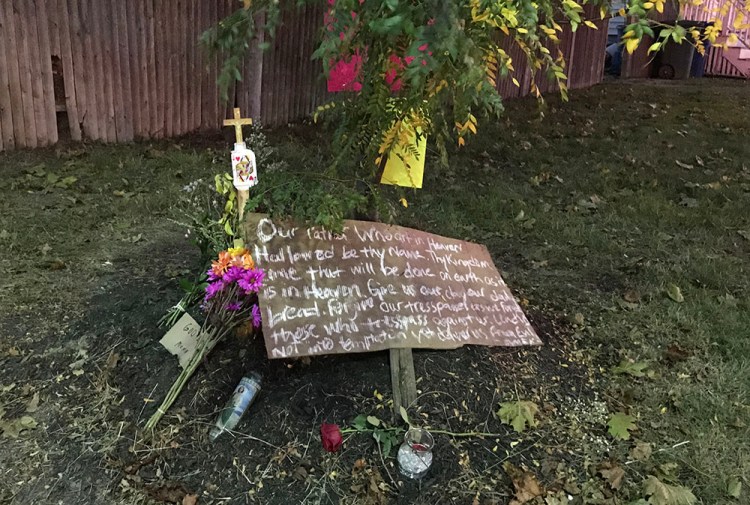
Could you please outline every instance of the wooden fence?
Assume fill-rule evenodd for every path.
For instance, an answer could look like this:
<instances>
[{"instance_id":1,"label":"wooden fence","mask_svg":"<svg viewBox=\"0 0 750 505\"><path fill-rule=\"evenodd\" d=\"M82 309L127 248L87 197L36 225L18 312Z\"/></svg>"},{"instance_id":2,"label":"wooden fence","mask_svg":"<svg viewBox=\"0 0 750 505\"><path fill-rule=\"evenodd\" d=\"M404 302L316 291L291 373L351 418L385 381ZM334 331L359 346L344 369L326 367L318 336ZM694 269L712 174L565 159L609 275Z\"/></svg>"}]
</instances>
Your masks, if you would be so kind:
<instances>
[{"instance_id":1,"label":"wooden fence","mask_svg":"<svg viewBox=\"0 0 750 505\"><path fill-rule=\"evenodd\" d=\"M215 85L219 64L198 45L199 35L238 6L237 0L0 0L0 150L52 145L62 136L118 143L138 138L171 137L199 130L216 130L235 104L265 124L279 125L305 116L328 98L319 62L310 60L323 24L323 11L319 8L289 9L283 16L282 25L267 52L253 51L243 64L242 79L231 92L230 104L223 102ZM606 21L596 21L599 31L582 28L573 34L567 27L561 37L561 48L569 62L569 88L580 88L600 82L606 39ZM520 53L509 45L521 86L516 88L509 79L498 81L498 90L507 98L525 95L531 78Z\"/></svg>"}]
</instances>

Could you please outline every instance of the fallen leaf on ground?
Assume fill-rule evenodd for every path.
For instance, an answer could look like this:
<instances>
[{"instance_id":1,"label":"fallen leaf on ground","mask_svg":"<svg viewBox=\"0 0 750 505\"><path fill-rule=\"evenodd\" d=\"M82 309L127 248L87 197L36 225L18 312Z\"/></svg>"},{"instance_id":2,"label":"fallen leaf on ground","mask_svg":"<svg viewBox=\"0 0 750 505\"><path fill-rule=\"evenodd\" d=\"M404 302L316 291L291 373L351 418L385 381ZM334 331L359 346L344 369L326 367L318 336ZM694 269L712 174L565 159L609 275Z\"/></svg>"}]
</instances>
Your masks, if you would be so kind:
<instances>
[{"instance_id":1,"label":"fallen leaf on ground","mask_svg":"<svg viewBox=\"0 0 750 505\"><path fill-rule=\"evenodd\" d=\"M169 503L183 503L184 498L189 495L189 494L185 487L180 483L172 481L167 481L162 483L149 486L146 488L149 495L156 500Z\"/></svg>"},{"instance_id":2,"label":"fallen leaf on ground","mask_svg":"<svg viewBox=\"0 0 750 505\"><path fill-rule=\"evenodd\" d=\"M538 481L536 476L531 472L523 470L515 466L508 461L502 466L511 479L516 492L515 499L510 502L510 505L518 505L526 503L544 494L544 489Z\"/></svg>"},{"instance_id":3,"label":"fallen leaf on ground","mask_svg":"<svg viewBox=\"0 0 750 505\"><path fill-rule=\"evenodd\" d=\"M689 208L693 208L698 207L699 204L697 199L689 197L683 195L680 200L679 204L681 205Z\"/></svg>"},{"instance_id":4,"label":"fallen leaf on ground","mask_svg":"<svg viewBox=\"0 0 750 505\"><path fill-rule=\"evenodd\" d=\"M611 461L606 461L599 465L598 473L605 479L613 490L619 489L622 485L625 474L624 469L618 464Z\"/></svg>"},{"instance_id":5,"label":"fallen leaf on ground","mask_svg":"<svg viewBox=\"0 0 750 505\"><path fill-rule=\"evenodd\" d=\"M742 487L742 483L735 476L728 481L727 486L727 492L731 497L735 498L739 498L741 494Z\"/></svg>"},{"instance_id":6,"label":"fallen leaf on ground","mask_svg":"<svg viewBox=\"0 0 750 505\"><path fill-rule=\"evenodd\" d=\"M182 501L182 505L196 505L198 502L198 495L188 494L186 495L185 495Z\"/></svg>"},{"instance_id":7,"label":"fallen leaf on ground","mask_svg":"<svg viewBox=\"0 0 750 505\"><path fill-rule=\"evenodd\" d=\"M34 411L35 413L38 408L39 402L39 393L35 392L32 398L27 405L25 411L29 413L33 413Z\"/></svg>"},{"instance_id":8,"label":"fallen leaf on ground","mask_svg":"<svg viewBox=\"0 0 750 505\"><path fill-rule=\"evenodd\" d=\"M665 349L663 355L665 359L671 362L679 362L688 359L692 354L676 344L672 344Z\"/></svg>"},{"instance_id":9,"label":"fallen leaf on ground","mask_svg":"<svg viewBox=\"0 0 750 505\"><path fill-rule=\"evenodd\" d=\"M637 303L640 301L641 297L640 293L637 291L632 289L626 291L623 296L624 300L630 303Z\"/></svg>"},{"instance_id":10,"label":"fallen leaf on ground","mask_svg":"<svg viewBox=\"0 0 750 505\"><path fill-rule=\"evenodd\" d=\"M690 170L694 168L695 167L691 164L684 163L678 160L675 160L675 163L680 167L685 169Z\"/></svg>"},{"instance_id":11,"label":"fallen leaf on ground","mask_svg":"<svg viewBox=\"0 0 750 505\"><path fill-rule=\"evenodd\" d=\"M538 423L534 418L539 411L538 407L534 402L528 401L516 401L514 402L505 402L500 404L500 408L497 413L502 423L511 425L518 434L526 429L527 425L534 428Z\"/></svg>"},{"instance_id":12,"label":"fallen leaf on ground","mask_svg":"<svg viewBox=\"0 0 750 505\"><path fill-rule=\"evenodd\" d=\"M667 287L667 294L669 298L678 303L684 302L684 297L680 289L677 285L673 284L669 284Z\"/></svg>"},{"instance_id":13,"label":"fallen leaf on ground","mask_svg":"<svg viewBox=\"0 0 750 505\"><path fill-rule=\"evenodd\" d=\"M636 460L640 461L644 461L649 459L652 453L652 448L650 444L642 441L637 441L635 446L630 450L630 457Z\"/></svg>"},{"instance_id":14,"label":"fallen leaf on ground","mask_svg":"<svg viewBox=\"0 0 750 505\"><path fill-rule=\"evenodd\" d=\"M656 505L692 505L696 503L696 498L690 490L683 486L674 486L664 483L654 476L649 476L644 482L644 492L650 496L649 503Z\"/></svg>"},{"instance_id":15,"label":"fallen leaf on ground","mask_svg":"<svg viewBox=\"0 0 750 505\"><path fill-rule=\"evenodd\" d=\"M636 377L642 377L647 374L643 371L649 367L649 362L634 362L629 360L625 360L612 370L614 374L625 374L630 375Z\"/></svg>"},{"instance_id":16,"label":"fallen leaf on ground","mask_svg":"<svg viewBox=\"0 0 750 505\"><path fill-rule=\"evenodd\" d=\"M630 431L636 429L636 426L634 422L636 418L621 412L617 412L611 416L608 422L608 432L615 438L623 440L628 440L630 437Z\"/></svg>"},{"instance_id":17,"label":"fallen leaf on ground","mask_svg":"<svg viewBox=\"0 0 750 505\"><path fill-rule=\"evenodd\" d=\"M0 421L0 430L2 430L3 436L9 438L18 438L21 432L27 430L37 428L37 422L30 416L23 416L17 419L6 421Z\"/></svg>"}]
</instances>

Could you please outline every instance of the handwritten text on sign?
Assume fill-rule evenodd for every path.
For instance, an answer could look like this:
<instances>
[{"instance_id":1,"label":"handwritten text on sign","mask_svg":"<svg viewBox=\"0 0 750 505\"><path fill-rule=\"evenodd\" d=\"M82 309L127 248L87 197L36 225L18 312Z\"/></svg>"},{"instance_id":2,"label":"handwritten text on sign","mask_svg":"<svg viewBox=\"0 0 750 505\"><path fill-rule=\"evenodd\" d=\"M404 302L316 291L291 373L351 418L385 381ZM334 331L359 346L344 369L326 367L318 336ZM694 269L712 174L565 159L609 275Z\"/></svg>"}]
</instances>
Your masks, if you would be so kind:
<instances>
[{"instance_id":1,"label":"handwritten text on sign","mask_svg":"<svg viewBox=\"0 0 750 505\"><path fill-rule=\"evenodd\" d=\"M515 346L541 343L495 267L486 247L402 227L359 221L346 221L342 235L336 235L318 228L298 228L273 222L263 215L253 214L246 217L246 236L251 243L255 262L267 272L260 295L265 343L270 358L382 350L390 348L454 348L467 344Z\"/></svg>"}]
</instances>

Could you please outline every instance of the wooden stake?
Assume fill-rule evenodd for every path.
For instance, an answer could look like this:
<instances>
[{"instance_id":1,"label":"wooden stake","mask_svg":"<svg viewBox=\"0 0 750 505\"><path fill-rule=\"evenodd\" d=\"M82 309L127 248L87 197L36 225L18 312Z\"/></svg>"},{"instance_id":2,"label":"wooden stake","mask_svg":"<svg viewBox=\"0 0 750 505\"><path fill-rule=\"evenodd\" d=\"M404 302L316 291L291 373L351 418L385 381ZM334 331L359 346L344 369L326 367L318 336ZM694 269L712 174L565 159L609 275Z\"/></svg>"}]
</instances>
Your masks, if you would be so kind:
<instances>
[{"instance_id":1,"label":"wooden stake","mask_svg":"<svg viewBox=\"0 0 750 505\"><path fill-rule=\"evenodd\" d=\"M238 190L237 194L238 212L240 225L240 229L243 229L242 225L244 213L245 206L249 197L249 190Z\"/></svg>"},{"instance_id":2,"label":"wooden stake","mask_svg":"<svg viewBox=\"0 0 750 505\"><path fill-rule=\"evenodd\" d=\"M412 351L411 347L402 349L389 349L390 357L391 376L394 402L393 405L394 416L397 420L400 415L400 407L408 408L411 404L415 402L417 397L416 388L416 382Z\"/></svg>"}]
</instances>

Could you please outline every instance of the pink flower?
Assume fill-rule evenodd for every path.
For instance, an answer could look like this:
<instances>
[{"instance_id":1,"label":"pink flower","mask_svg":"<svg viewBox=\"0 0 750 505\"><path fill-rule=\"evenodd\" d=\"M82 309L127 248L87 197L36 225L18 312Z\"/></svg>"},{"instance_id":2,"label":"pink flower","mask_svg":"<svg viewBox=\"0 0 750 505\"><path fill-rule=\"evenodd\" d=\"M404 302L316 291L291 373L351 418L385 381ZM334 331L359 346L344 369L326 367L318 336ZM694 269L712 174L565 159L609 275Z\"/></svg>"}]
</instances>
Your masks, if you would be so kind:
<instances>
[{"instance_id":1,"label":"pink flower","mask_svg":"<svg viewBox=\"0 0 750 505\"><path fill-rule=\"evenodd\" d=\"M428 46L428 44L426 43L422 45L418 48L419 51L423 51L427 50Z\"/></svg>"},{"instance_id":2,"label":"pink flower","mask_svg":"<svg viewBox=\"0 0 750 505\"><path fill-rule=\"evenodd\" d=\"M343 443L343 437L339 426L335 424L322 423L320 430L323 448L328 452L337 452Z\"/></svg>"},{"instance_id":3,"label":"pink flower","mask_svg":"<svg viewBox=\"0 0 750 505\"><path fill-rule=\"evenodd\" d=\"M359 81L362 63L362 58L358 50L352 55L331 63L332 67L328 79L328 92L354 91L360 91L362 86Z\"/></svg>"}]
</instances>

